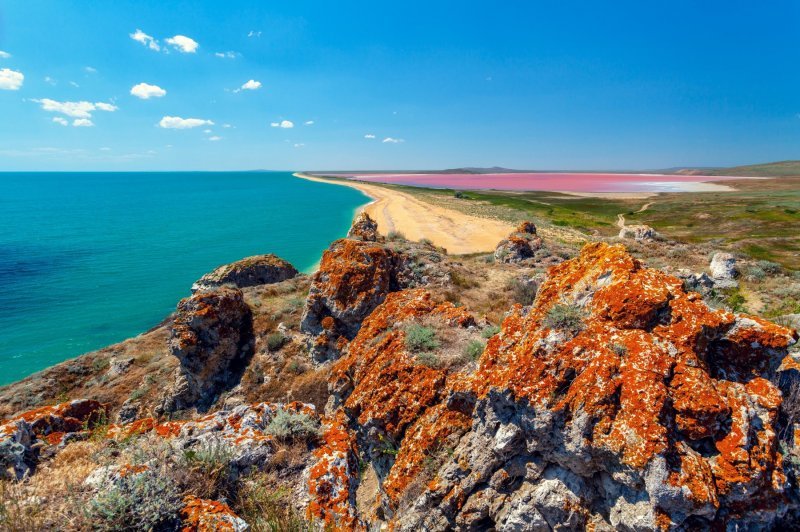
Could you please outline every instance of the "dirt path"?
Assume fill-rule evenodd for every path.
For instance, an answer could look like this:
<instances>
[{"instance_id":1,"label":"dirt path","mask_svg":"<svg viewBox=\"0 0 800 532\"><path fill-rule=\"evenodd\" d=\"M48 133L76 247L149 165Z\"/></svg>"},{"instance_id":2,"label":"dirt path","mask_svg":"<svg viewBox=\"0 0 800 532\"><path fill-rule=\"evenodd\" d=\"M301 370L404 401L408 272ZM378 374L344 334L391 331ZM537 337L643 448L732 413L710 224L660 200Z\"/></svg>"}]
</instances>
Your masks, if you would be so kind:
<instances>
[{"instance_id":1,"label":"dirt path","mask_svg":"<svg viewBox=\"0 0 800 532\"><path fill-rule=\"evenodd\" d=\"M619 213L617 216L617 226L622 229L625 227L625 223L624 213ZM636 211L633 213L640 213L645 211L655 202L646 203Z\"/></svg>"},{"instance_id":2,"label":"dirt path","mask_svg":"<svg viewBox=\"0 0 800 532\"><path fill-rule=\"evenodd\" d=\"M443 247L451 254L464 254L490 251L515 228L510 223L473 216L422 201L409 194L385 187L355 181L331 180L298 173L294 176L314 181L355 188L374 200L363 208L378 223L379 231L385 235L393 231L402 232L409 240L418 241L426 237L436 245Z\"/></svg>"}]
</instances>

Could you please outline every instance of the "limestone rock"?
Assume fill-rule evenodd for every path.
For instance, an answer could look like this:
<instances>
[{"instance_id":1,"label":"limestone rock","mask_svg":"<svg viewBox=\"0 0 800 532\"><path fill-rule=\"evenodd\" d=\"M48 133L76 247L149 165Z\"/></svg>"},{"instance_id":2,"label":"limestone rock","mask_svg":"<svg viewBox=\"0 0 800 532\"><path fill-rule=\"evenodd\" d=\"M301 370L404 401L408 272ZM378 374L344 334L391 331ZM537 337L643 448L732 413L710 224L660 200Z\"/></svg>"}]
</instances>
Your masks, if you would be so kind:
<instances>
[{"instance_id":1,"label":"limestone rock","mask_svg":"<svg viewBox=\"0 0 800 532\"><path fill-rule=\"evenodd\" d=\"M302 318L301 331L313 337L311 349L312 356L319 362L338 357L342 347L357 334L362 322L385 298L391 292L397 291L409 283L410 277L405 256L375 242L342 239L333 243L323 255L319 270L314 274Z\"/></svg>"},{"instance_id":2,"label":"limestone rock","mask_svg":"<svg viewBox=\"0 0 800 532\"><path fill-rule=\"evenodd\" d=\"M213 271L203 276L192 285L192 293L212 289L225 285L229 285L240 288L252 286L277 283L294 277L299 273L290 263L272 254L266 254L249 257L217 268Z\"/></svg>"},{"instance_id":3,"label":"limestone rock","mask_svg":"<svg viewBox=\"0 0 800 532\"><path fill-rule=\"evenodd\" d=\"M652 227L645 225L625 225L620 229L619 238L624 239L632 239L638 241L650 241L655 239L659 235Z\"/></svg>"},{"instance_id":4,"label":"limestone rock","mask_svg":"<svg viewBox=\"0 0 800 532\"><path fill-rule=\"evenodd\" d=\"M542 239L537 236L537 230L535 226L532 222L527 221L521 223L514 232L510 234L508 238L501 241L496 248L494 255L496 261L504 263L518 263L534 257L536 251L542 248Z\"/></svg>"},{"instance_id":5,"label":"limestone rock","mask_svg":"<svg viewBox=\"0 0 800 532\"><path fill-rule=\"evenodd\" d=\"M378 233L378 225L366 212L362 211L356 217L347 235L348 238L359 239L363 241L367 241L376 242L384 240Z\"/></svg>"},{"instance_id":6,"label":"limestone rock","mask_svg":"<svg viewBox=\"0 0 800 532\"><path fill-rule=\"evenodd\" d=\"M170 353L180 361L172 387L167 393L159 409L159 413L168 413L176 410L196 407L206 411L220 393L237 384L253 352L254 341L251 310L245 302L240 289L223 287L213 291L199 292L181 301L178 306L169 341Z\"/></svg>"},{"instance_id":7,"label":"limestone rock","mask_svg":"<svg viewBox=\"0 0 800 532\"><path fill-rule=\"evenodd\" d=\"M359 455L370 460L380 479L381 523L363 522L365 527L386 525L397 530L562 529L742 529L775 526L786 513L797 509L780 451L779 437L792 438L794 427L783 427L778 371L798 333L760 319L709 308L697 294L686 292L680 279L644 267L620 246L586 245L579 257L552 268L532 308L515 310L487 345L474 375L449 374L418 366L404 353L400 323L412 316L446 314L458 322L457 309L437 308L414 289L390 295L365 322L343 358L335 363L330 380L333 416L344 416L338 442L353 438ZM335 523L337 511L347 523L365 520L351 504L345 504L355 479L340 485L335 505L310 490L311 502L325 507L324 518ZM543 326L556 304L581 307L583 322L568 333Z\"/></svg>"},{"instance_id":8,"label":"limestone rock","mask_svg":"<svg viewBox=\"0 0 800 532\"><path fill-rule=\"evenodd\" d=\"M732 288L739 285L735 279L737 274L736 267L736 258L730 253L719 252L714 254L709 266L712 278L717 288Z\"/></svg>"}]
</instances>

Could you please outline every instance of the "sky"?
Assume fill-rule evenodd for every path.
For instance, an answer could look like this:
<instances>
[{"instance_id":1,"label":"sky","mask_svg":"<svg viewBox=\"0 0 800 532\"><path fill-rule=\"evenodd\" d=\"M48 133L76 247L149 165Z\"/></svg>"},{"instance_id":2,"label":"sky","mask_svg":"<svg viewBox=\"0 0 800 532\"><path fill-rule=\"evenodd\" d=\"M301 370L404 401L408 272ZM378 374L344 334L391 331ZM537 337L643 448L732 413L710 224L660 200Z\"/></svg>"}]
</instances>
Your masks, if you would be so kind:
<instances>
[{"instance_id":1,"label":"sky","mask_svg":"<svg viewBox=\"0 0 800 532\"><path fill-rule=\"evenodd\" d=\"M0 171L277 170L434 169L475 166L562 170L658 169L679 166L724 166L800 158L800 1L659 1L427 1L379 2L284 0L170 1L0 0Z\"/></svg>"}]
</instances>

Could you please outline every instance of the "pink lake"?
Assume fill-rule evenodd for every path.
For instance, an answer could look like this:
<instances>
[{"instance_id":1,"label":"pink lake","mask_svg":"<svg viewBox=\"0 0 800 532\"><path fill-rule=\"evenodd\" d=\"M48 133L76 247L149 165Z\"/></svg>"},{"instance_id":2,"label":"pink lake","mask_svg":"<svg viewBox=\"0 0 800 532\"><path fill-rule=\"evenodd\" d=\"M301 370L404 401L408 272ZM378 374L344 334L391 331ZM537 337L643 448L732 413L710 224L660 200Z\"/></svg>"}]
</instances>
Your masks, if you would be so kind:
<instances>
[{"instance_id":1,"label":"pink lake","mask_svg":"<svg viewBox=\"0 0 800 532\"><path fill-rule=\"evenodd\" d=\"M462 190L542 191L585 193L625 193L692 192L729 190L726 186L714 182L744 179L740 177L648 174L596 173L507 173L485 174L374 174L338 173L334 175L362 181L435 188L444 188Z\"/></svg>"}]
</instances>

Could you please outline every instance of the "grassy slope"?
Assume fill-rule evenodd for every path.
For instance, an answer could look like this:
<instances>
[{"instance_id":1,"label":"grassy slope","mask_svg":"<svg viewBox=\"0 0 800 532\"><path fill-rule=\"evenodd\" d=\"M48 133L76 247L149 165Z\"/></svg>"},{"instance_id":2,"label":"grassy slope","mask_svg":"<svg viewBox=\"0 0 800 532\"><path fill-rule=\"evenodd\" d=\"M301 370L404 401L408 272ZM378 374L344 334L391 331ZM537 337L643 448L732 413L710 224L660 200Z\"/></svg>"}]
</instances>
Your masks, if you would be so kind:
<instances>
[{"instance_id":1,"label":"grassy slope","mask_svg":"<svg viewBox=\"0 0 800 532\"><path fill-rule=\"evenodd\" d=\"M718 168L706 173L710 175L745 176L760 177L777 177L800 176L800 161L781 161L771 163L741 166L728 168Z\"/></svg>"}]
</instances>

